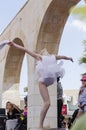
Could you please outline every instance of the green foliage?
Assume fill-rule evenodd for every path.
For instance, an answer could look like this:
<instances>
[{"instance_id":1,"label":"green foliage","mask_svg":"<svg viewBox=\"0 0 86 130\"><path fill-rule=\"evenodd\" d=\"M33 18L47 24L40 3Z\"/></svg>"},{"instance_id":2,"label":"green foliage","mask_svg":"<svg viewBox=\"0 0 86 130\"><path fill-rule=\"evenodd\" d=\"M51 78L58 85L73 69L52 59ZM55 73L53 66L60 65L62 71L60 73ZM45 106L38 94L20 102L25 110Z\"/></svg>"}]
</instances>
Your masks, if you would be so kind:
<instances>
[{"instance_id":1,"label":"green foliage","mask_svg":"<svg viewBox=\"0 0 86 130\"><path fill-rule=\"evenodd\" d=\"M86 52L86 40L84 40L83 42L85 49L84 47L84 52Z\"/></svg>"},{"instance_id":2,"label":"green foliage","mask_svg":"<svg viewBox=\"0 0 86 130\"><path fill-rule=\"evenodd\" d=\"M77 120L76 121L75 125L73 126L71 130L86 130L86 114L85 114L82 116Z\"/></svg>"},{"instance_id":3,"label":"green foliage","mask_svg":"<svg viewBox=\"0 0 86 130\"><path fill-rule=\"evenodd\" d=\"M84 47L84 55L83 56L79 61L80 64L85 63L86 65L86 40L83 41Z\"/></svg>"},{"instance_id":4,"label":"green foliage","mask_svg":"<svg viewBox=\"0 0 86 130\"><path fill-rule=\"evenodd\" d=\"M24 92L28 92L28 87L24 87Z\"/></svg>"},{"instance_id":5,"label":"green foliage","mask_svg":"<svg viewBox=\"0 0 86 130\"><path fill-rule=\"evenodd\" d=\"M75 7L75 6L71 8L70 11L71 13L77 17L77 19L81 20L83 23L84 21L86 25L86 6ZM80 60L79 61L80 64L85 63L86 65L86 40L83 41L84 47L84 54Z\"/></svg>"},{"instance_id":6,"label":"green foliage","mask_svg":"<svg viewBox=\"0 0 86 130\"><path fill-rule=\"evenodd\" d=\"M73 15L74 15L79 19L84 22L86 22L86 6L75 7L75 6L71 8L70 11Z\"/></svg>"},{"instance_id":7,"label":"green foliage","mask_svg":"<svg viewBox=\"0 0 86 130\"><path fill-rule=\"evenodd\" d=\"M80 64L85 63L86 65L86 57L82 57L79 62Z\"/></svg>"}]
</instances>

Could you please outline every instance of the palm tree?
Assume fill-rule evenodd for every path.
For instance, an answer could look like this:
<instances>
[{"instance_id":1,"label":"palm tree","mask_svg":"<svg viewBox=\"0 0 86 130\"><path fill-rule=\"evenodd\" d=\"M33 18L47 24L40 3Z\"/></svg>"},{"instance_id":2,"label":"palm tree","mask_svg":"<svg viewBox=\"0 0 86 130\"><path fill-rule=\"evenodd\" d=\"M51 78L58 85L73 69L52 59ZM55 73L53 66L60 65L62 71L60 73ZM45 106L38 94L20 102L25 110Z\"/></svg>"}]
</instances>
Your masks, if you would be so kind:
<instances>
[{"instance_id":1,"label":"palm tree","mask_svg":"<svg viewBox=\"0 0 86 130\"><path fill-rule=\"evenodd\" d=\"M75 15L77 19L81 20L81 21L86 23L86 6L75 7L75 6L71 8L70 11L73 15Z\"/></svg>"}]
</instances>

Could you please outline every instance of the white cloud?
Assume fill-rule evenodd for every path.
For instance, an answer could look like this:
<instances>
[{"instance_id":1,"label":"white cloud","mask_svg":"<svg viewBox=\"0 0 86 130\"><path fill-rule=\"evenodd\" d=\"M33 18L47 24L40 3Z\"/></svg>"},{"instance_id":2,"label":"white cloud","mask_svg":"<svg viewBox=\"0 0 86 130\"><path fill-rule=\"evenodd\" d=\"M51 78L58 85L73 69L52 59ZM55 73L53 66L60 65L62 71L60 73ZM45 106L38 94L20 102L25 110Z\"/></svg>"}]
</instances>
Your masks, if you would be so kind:
<instances>
[{"instance_id":1,"label":"white cloud","mask_svg":"<svg viewBox=\"0 0 86 130\"><path fill-rule=\"evenodd\" d=\"M81 30L81 31L86 32L86 23L79 20L73 20L71 24L72 26L76 27Z\"/></svg>"}]
</instances>

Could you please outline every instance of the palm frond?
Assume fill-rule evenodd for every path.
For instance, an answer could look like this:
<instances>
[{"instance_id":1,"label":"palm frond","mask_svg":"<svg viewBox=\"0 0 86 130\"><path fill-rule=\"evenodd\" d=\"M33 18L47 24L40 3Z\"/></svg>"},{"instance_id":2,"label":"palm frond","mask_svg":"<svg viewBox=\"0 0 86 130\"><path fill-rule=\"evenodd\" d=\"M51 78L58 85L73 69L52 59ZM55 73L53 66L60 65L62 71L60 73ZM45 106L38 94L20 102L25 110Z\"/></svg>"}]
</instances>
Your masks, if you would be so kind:
<instances>
[{"instance_id":1,"label":"palm frond","mask_svg":"<svg viewBox=\"0 0 86 130\"><path fill-rule=\"evenodd\" d=\"M80 58L79 63L81 64L85 63L86 65L86 40L83 40L84 48L84 55Z\"/></svg>"},{"instance_id":2,"label":"palm frond","mask_svg":"<svg viewBox=\"0 0 86 130\"><path fill-rule=\"evenodd\" d=\"M79 61L80 64L84 64L82 63L86 64L86 57L82 57Z\"/></svg>"},{"instance_id":3,"label":"palm frond","mask_svg":"<svg viewBox=\"0 0 86 130\"><path fill-rule=\"evenodd\" d=\"M86 6L75 7L75 6L71 8L70 11L73 15L75 15L78 19L83 20L86 22Z\"/></svg>"}]
</instances>

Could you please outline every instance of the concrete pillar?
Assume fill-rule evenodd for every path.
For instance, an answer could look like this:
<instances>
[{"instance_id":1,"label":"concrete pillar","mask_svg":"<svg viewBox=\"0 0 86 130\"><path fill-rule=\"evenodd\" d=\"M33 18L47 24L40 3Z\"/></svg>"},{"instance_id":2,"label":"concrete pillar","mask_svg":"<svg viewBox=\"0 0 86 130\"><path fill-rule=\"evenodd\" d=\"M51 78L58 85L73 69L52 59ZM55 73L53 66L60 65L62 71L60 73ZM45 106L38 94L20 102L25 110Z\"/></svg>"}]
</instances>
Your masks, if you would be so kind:
<instances>
[{"instance_id":1,"label":"concrete pillar","mask_svg":"<svg viewBox=\"0 0 86 130\"><path fill-rule=\"evenodd\" d=\"M0 51L0 57L1 55L0 60L0 109L2 106L2 99L3 87L3 77L4 71L5 61L4 56L5 58L5 49L2 50L4 51Z\"/></svg>"},{"instance_id":2,"label":"concrete pillar","mask_svg":"<svg viewBox=\"0 0 86 130\"><path fill-rule=\"evenodd\" d=\"M2 88L2 83L0 83L0 109L2 106L2 90L3 86Z\"/></svg>"},{"instance_id":3,"label":"concrete pillar","mask_svg":"<svg viewBox=\"0 0 86 130\"><path fill-rule=\"evenodd\" d=\"M28 72L30 77L29 76L28 89L28 129L32 130L36 130L38 128L39 124L40 115L41 109L43 105L43 103L42 99L40 95L38 84L38 83L34 81L34 62L32 58L28 59L30 60L30 63ZM57 109L56 92L57 94L56 88L56 84L55 86L51 86L48 88L51 101L51 107L50 107L45 119L44 123L44 127L49 128L53 128L55 127L56 129L57 123ZM29 61L28 62L29 64Z\"/></svg>"}]
</instances>

